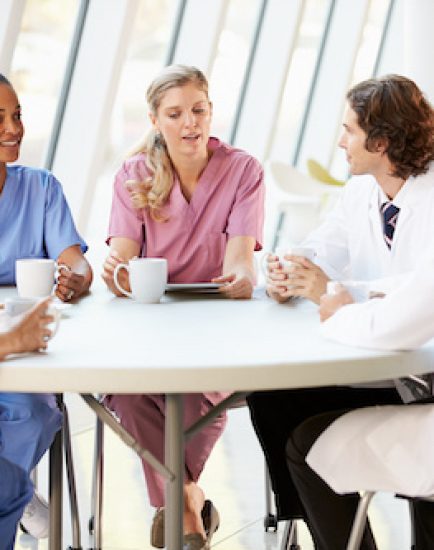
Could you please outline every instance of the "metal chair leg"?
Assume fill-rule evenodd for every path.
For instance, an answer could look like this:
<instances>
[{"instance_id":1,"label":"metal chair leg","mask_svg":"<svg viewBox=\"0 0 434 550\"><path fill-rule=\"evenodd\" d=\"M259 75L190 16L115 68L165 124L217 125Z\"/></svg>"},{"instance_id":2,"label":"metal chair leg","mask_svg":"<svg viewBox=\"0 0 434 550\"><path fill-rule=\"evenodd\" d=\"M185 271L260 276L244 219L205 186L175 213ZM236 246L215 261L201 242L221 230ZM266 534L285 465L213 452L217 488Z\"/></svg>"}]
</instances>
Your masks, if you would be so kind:
<instances>
[{"instance_id":1,"label":"metal chair leg","mask_svg":"<svg viewBox=\"0 0 434 550\"><path fill-rule=\"evenodd\" d=\"M103 490L103 482L104 434L104 426L102 421L97 417L96 423L95 436L94 464L92 486L91 509L91 516L89 520L90 550L101 550L102 546L102 512Z\"/></svg>"},{"instance_id":2,"label":"metal chair leg","mask_svg":"<svg viewBox=\"0 0 434 550\"><path fill-rule=\"evenodd\" d=\"M67 408L63 404L63 438L65 458L67 477L68 482L71 517L72 541L72 546L68 547L68 550L82 550L79 514L77 499L76 483L73 462L73 458L71 438L69 419Z\"/></svg>"},{"instance_id":3,"label":"metal chair leg","mask_svg":"<svg viewBox=\"0 0 434 550\"><path fill-rule=\"evenodd\" d=\"M265 482L265 500L266 508L264 520L264 527L266 532L271 531L276 532L278 528L278 523L276 514L273 511L273 495L271 487L271 482L267 464L264 461L265 468L265 472L264 476Z\"/></svg>"},{"instance_id":4,"label":"metal chair leg","mask_svg":"<svg viewBox=\"0 0 434 550\"><path fill-rule=\"evenodd\" d=\"M287 520L286 522L282 539L281 550L301 550L301 546L298 544L298 540L297 525L296 520Z\"/></svg>"},{"instance_id":5,"label":"metal chair leg","mask_svg":"<svg viewBox=\"0 0 434 550\"><path fill-rule=\"evenodd\" d=\"M375 492L367 492L369 491L363 493L358 506L347 547L347 550L359 550L365 527L366 524L368 508L373 496L375 495Z\"/></svg>"}]
</instances>

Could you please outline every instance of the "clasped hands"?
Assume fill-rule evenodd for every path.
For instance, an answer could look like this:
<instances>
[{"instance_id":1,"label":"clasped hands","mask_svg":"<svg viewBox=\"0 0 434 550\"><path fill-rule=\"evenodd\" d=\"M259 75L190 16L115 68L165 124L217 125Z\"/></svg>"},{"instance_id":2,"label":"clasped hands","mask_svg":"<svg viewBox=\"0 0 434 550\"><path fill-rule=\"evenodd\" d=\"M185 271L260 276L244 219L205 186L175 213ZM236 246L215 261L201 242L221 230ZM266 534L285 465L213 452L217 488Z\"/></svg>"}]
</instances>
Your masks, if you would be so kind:
<instances>
[{"instance_id":1,"label":"clasped hands","mask_svg":"<svg viewBox=\"0 0 434 550\"><path fill-rule=\"evenodd\" d=\"M304 297L318 304L322 295L326 293L327 283L329 279L319 266L307 259L301 256L289 255L285 255L284 259L291 262L290 266L284 268L280 262L278 256L269 253L267 260L267 293L278 302L284 302L293 297Z\"/></svg>"}]
</instances>

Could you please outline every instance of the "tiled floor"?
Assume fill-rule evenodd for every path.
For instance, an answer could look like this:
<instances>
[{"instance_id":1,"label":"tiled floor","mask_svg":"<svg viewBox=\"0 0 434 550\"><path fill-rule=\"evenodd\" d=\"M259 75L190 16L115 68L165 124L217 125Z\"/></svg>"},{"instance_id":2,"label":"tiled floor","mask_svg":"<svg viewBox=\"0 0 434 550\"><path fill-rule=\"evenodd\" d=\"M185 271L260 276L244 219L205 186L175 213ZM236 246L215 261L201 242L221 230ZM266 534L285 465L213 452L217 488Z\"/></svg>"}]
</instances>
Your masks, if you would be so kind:
<instances>
[{"instance_id":1,"label":"tiled floor","mask_svg":"<svg viewBox=\"0 0 434 550\"><path fill-rule=\"evenodd\" d=\"M214 537L213 548L220 550L278 550L283 524L277 533L264 533L263 522L264 503L263 464L262 456L250 424L247 409L230 410L230 419L224 435L212 454L202 478L202 487L218 508L221 516L221 527ZM106 430L105 458L106 456L103 544L104 550L149 550L149 525L152 514L147 499L139 460L110 431ZM87 522L89 515L89 497L92 467L93 445L93 415L75 395L66 395L72 426L75 466L77 478L82 532L82 548L88 548ZM407 510L403 502L383 496L372 503L372 519L380 550L408 550L410 546ZM16 550L45 550L49 547L46 541L38 543L31 537L21 534L17 538ZM304 525L300 525L299 536L302 550L312 550L313 546ZM71 544L71 529L65 512L64 525L64 548ZM46 492L46 464L42 464L39 470L39 482L42 492Z\"/></svg>"}]
</instances>

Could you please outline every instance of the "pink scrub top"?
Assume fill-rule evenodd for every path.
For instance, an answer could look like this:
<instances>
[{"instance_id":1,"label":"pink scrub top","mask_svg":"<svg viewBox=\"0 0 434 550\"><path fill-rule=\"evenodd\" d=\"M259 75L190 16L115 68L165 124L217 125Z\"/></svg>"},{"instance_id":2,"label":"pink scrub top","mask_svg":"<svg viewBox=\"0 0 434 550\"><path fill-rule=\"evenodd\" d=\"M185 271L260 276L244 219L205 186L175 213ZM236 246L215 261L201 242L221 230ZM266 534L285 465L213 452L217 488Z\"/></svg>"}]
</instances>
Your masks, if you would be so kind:
<instances>
[{"instance_id":1,"label":"pink scrub top","mask_svg":"<svg viewBox=\"0 0 434 550\"><path fill-rule=\"evenodd\" d=\"M232 147L212 137L207 145L214 153L201 175L190 201L186 200L181 190L178 178L174 173L174 183L167 202L160 211L167 221L160 222L152 219L147 209L135 209L125 186L127 180L144 181L150 174L145 162L145 154L141 153L128 159L116 175L107 243L114 237L123 237L136 241L141 246L142 256L167 258L169 268L169 282L177 283L188 282L206 282L221 275L227 240L236 236L250 236L256 239L255 250L261 250L264 210L264 194L263 169L257 160L243 151Z\"/></svg>"}]
</instances>

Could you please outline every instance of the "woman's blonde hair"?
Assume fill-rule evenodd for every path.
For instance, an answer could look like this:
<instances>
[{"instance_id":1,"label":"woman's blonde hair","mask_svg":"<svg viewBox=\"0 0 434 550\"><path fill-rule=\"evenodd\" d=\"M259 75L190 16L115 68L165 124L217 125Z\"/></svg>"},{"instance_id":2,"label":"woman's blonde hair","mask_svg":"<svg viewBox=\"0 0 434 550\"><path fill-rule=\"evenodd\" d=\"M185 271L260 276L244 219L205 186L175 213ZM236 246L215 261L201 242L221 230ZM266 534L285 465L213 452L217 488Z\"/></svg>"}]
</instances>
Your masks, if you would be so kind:
<instances>
[{"instance_id":1,"label":"woman's blonde hair","mask_svg":"<svg viewBox=\"0 0 434 550\"><path fill-rule=\"evenodd\" d=\"M153 219L163 221L159 211L166 201L173 186L173 166L163 136L159 132L152 128L143 141L132 151L131 156L140 153L146 153L146 164L152 174L143 184L139 191L133 193L133 205L137 208L148 208ZM157 76L147 89L146 97L149 108L152 114L156 117L164 94L171 88L178 87L193 83L208 96L208 82L203 73L195 67L182 65L169 65Z\"/></svg>"}]
</instances>

